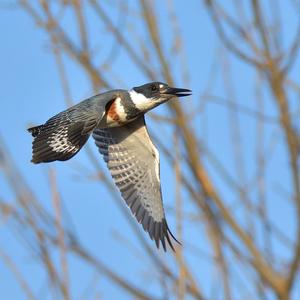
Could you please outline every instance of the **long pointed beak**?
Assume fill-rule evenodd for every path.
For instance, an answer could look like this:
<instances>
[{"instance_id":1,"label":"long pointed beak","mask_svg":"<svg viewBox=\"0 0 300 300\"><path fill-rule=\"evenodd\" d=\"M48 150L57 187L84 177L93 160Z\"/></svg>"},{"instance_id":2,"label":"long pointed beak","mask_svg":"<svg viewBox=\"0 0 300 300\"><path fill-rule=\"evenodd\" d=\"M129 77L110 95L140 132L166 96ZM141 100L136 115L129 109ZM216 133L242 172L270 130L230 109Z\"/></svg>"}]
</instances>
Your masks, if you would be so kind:
<instances>
[{"instance_id":1,"label":"long pointed beak","mask_svg":"<svg viewBox=\"0 0 300 300\"><path fill-rule=\"evenodd\" d=\"M164 94L168 94L173 95L178 97L182 97L189 96L192 94L192 91L188 89L177 88L169 87L164 92Z\"/></svg>"}]
</instances>

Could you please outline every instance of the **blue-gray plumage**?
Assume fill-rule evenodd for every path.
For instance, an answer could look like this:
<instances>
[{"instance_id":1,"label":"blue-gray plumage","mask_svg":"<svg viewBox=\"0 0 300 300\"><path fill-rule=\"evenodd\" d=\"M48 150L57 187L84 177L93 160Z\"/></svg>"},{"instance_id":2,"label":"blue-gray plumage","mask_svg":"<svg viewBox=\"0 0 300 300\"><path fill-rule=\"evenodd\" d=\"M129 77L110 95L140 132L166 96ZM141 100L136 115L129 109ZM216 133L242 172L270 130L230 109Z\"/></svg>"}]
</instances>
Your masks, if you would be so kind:
<instances>
[{"instance_id":1,"label":"blue-gray plumage","mask_svg":"<svg viewBox=\"0 0 300 300\"><path fill-rule=\"evenodd\" d=\"M123 90L114 90L94 96L79 103L49 119L45 124L27 129L34 136L32 162L34 163L49 162L57 160L63 161L71 158L81 149L88 139L91 133L99 150L106 162L115 183L127 204L138 221L149 234L155 241L158 248L160 241L165 251L166 249L165 238L170 246L174 250L169 234L176 241L169 228L166 221L163 207L160 183L159 154L152 142L147 130L144 118L144 114L151 109L175 96L179 97L191 95L191 90L172 88L166 84L158 82L154 82L137 87L129 91Z\"/></svg>"}]
</instances>

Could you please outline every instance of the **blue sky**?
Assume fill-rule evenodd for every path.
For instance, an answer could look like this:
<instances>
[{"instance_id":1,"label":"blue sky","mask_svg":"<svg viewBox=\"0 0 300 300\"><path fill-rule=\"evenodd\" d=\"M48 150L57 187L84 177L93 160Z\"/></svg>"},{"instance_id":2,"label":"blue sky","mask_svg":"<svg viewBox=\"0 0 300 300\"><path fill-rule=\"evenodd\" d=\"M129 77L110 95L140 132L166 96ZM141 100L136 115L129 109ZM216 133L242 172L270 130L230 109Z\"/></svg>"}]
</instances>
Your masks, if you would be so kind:
<instances>
[{"instance_id":1,"label":"blue sky","mask_svg":"<svg viewBox=\"0 0 300 300\"><path fill-rule=\"evenodd\" d=\"M94 170L84 151L68 162L35 166L31 164L31 136L25 131L29 125L43 123L50 117L66 107L59 76L48 38L25 13L18 9L0 9L1 44L0 49L0 104L0 133L17 165L44 206L53 212L48 177L49 169L55 169L59 189L64 202L67 225L75 228L82 243L87 245L91 252L102 257L116 271L124 275L138 285L153 285L154 293L159 294L159 287L151 282L147 269L153 271L151 264L141 253L134 255L129 251L122 251L124 245L114 238L116 232L121 233L123 238L136 246L141 250L126 220L106 189L97 182L88 179L78 171L78 166L84 166L90 176ZM194 90L193 100L186 100L188 110L192 111L200 101L200 96L209 81L209 74L216 52L221 50L205 9L196 1L190 1L188 6L182 1L175 1L183 35L188 65L191 76L188 88ZM230 142L230 128L222 126L228 123L230 115L221 105L209 104L201 114L201 118L192 125L199 133L199 139L205 139L208 146L230 171L233 178L238 179L234 163L234 154ZM34 290L40 291L42 299L50 299L42 289L46 287L47 280L41 273L37 265L8 230L4 221L0 228L0 246L13 256L26 278L32 279ZM255 107L256 101L253 91L256 78L254 72L248 67L229 56L238 104ZM253 161L255 157L255 138L256 134L254 121L250 116L241 115L239 119L242 130L242 148L245 164L247 182L251 182L256 170ZM286 168L285 150L279 137L268 170L269 174L279 174L270 176L269 188L274 187L278 182L288 190L290 183ZM73 102L78 102L93 94L91 84L76 65L65 59ZM145 76L139 73L133 66L129 65L125 54L121 50L112 67L125 86L114 86L127 89L145 82ZM295 225L292 211L282 201L282 196L277 194L277 189L266 191L272 200L272 217L275 221L282 217L281 224L291 236ZM77 299L94 274L74 258L70 258L71 279L74 299ZM166 208L174 206L174 188L175 180L173 172L162 155L161 168L162 186ZM16 285L14 277L0 260L0 286L1 294L12 299L24 299L20 290ZM187 257L205 290L209 282L206 274L213 271L205 259L192 256ZM99 292L106 300L109 294L110 299L127 299L125 295L104 278L99 277ZM92 33L101 35L101 41L95 41L95 46L101 47L97 58L106 58L114 41L100 28L94 28ZM220 179L213 167L207 162L207 167L215 182L226 196L229 206L239 199ZM225 95L222 68L217 62L213 90L216 95ZM0 172L0 198L12 202L15 197ZM268 115L277 115L271 98L266 90L264 97L265 109ZM272 141L270 136L274 133L280 135L275 125L266 125L266 149ZM171 39L163 16L160 26L166 47ZM210 252L204 228L200 228L203 238L198 246L205 252ZM174 76L177 82L182 84L178 61L172 61ZM186 228L185 240L191 240L199 234L194 228ZM291 18L285 18L286 28L293 27L295 20ZM170 226L175 229L174 219L166 209ZM152 130L159 130L159 126L149 119L149 125ZM90 140L89 144L103 165L102 160ZM162 114L167 114L166 108L160 107L155 112ZM285 250L278 245L277 252L285 257ZM189 203L185 208L188 212L196 209ZM172 261L170 256L163 254L164 259ZM292 33L287 31L287 41ZM66 24L72 21L66 16ZM93 15L89 22L92 27ZM166 14L163 8L160 14ZM70 23L69 29L75 27ZM242 213L240 219L245 220Z\"/></svg>"}]
</instances>

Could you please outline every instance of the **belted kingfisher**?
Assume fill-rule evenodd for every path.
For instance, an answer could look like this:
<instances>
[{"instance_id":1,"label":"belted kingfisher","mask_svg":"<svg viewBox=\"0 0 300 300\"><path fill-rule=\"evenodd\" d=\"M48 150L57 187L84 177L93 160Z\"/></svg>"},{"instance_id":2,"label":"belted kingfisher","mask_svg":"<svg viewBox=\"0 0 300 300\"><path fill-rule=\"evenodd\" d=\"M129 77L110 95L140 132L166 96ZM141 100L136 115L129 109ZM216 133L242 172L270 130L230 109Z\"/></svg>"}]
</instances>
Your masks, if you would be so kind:
<instances>
[{"instance_id":1,"label":"belted kingfisher","mask_svg":"<svg viewBox=\"0 0 300 300\"><path fill-rule=\"evenodd\" d=\"M56 160L63 161L70 159L79 151L86 142L91 134L108 167L114 181L124 199L139 223L141 223L145 231L149 234L150 238L155 240L158 249L160 241L166 252L165 238L170 246L174 251L170 236L179 243L170 231L165 217L162 199L160 181L159 154L150 137L145 123L144 114L153 108L175 97L191 96L191 91L187 89L173 88L164 83L158 82L152 82L128 90L112 90L89 98L63 111L49 119L45 124L27 129L34 138L32 145L33 151L32 159L33 163L51 162Z\"/></svg>"}]
</instances>

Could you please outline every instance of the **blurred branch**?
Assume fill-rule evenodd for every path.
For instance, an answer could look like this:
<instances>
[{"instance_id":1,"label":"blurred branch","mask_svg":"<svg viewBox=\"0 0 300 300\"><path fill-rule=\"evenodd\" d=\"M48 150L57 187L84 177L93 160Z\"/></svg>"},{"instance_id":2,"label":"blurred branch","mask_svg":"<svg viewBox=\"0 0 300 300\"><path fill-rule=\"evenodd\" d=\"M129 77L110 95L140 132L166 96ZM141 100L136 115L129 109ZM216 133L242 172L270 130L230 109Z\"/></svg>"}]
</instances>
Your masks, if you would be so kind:
<instances>
[{"instance_id":1,"label":"blurred branch","mask_svg":"<svg viewBox=\"0 0 300 300\"><path fill-rule=\"evenodd\" d=\"M94 0L90 0L90 2L94 8L96 12L100 18L107 26L115 37L124 48L135 64L141 68L148 76L150 79L154 80L155 76L153 72L145 63L142 58L141 59L137 53L136 53L134 49L122 34L122 32L114 26L112 22L109 18L105 13L100 4L99 1Z\"/></svg>"},{"instance_id":2,"label":"blurred branch","mask_svg":"<svg viewBox=\"0 0 300 300\"><path fill-rule=\"evenodd\" d=\"M54 170L49 170L49 178L52 195L53 206L55 213L55 220L57 233L57 237L60 254L60 265L62 269L62 286L65 299L70 299L69 290L69 279L68 270L67 255L67 251L65 243L65 233L62 224L61 200L59 193L57 189L56 180Z\"/></svg>"},{"instance_id":3,"label":"blurred branch","mask_svg":"<svg viewBox=\"0 0 300 300\"><path fill-rule=\"evenodd\" d=\"M84 260L101 273L106 275L109 278L116 284L126 291L130 293L133 296L138 298L136 299L147 300L158 299L152 295L150 295L131 284L126 280L112 271L98 260L87 252L85 251L83 247L78 247L78 245L74 244L73 243L69 249L82 259Z\"/></svg>"},{"instance_id":4,"label":"blurred branch","mask_svg":"<svg viewBox=\"0 0 300 300\"><path fill-rule=\"evenodd\" d=\"M180 163L181 157L180 157L178 141L178 137L174 133L174 139L175 155L174 166L176 182L175 200L176 210L177 232L178 240L182 241L183 236L182 232L182 228L183 218L182 213L183 209L182 204L181 187L182 183L181 176ZM184 270L183 261L183 254L182 247L179 247L175 256L178 261L179 267L178 293L178 300L184 300L185 296L185 288L186 274Z\"/></svg>"},{"instance_id":5,"label":"blurred branch","mask_svg":"<svg viewBox=\"0 0 300 300\"><path fill-rule=\"evenodd\" d=\"M300 186L297 162L298 152L297 139L297 134L293 128L292 121L290 117L288 100L284 85L285 81L285 75L279 65L280 59L270 43L269 34L265 21L262 16L262 8L257 0L252 0L252 13L254 17L256 31L261 40L264 50L263 56L249 59L246 55L240 53L229 41L228 37L224 35L220 24L227 21L217 15L215 10L215 1L206 1L206 2L211 13L213 22L218 33L226 48L231 52L237 56L243 61L257 68L257 72L261 72L265 75L268 82L276 104L277 104L280 114L280 121L284 131L290 158L295 198L295 204L297 212L297 219L300 223ZM289 293L290 293L298 267L300 259L300 227L298 222L297 231L297 244L291 265L289 275L286 280L282 277L278 282L279 276L274 276L278 278L268 282L274 288L281 299L287 299ZM294 43L290 49L296 47L295 51L297 50L298 46ZM258 63L258 59L264 63Z\"/></svg>"},{"instance_id":6,"label":"blurred branch","mask_svg":"<svg viewBox=\"0 0 300 300\"><path fill-rule=\"evenodd\" d=\"M171 100L167 106L171 116L163 116L151 113L150 118L160 130L153 130L152 135L169 166L174 171L176 210L170 210L176 217L178 237L184 240L183 247L177 249L172 261L148 244L148 240L123 203L110 178L99 163L100 157L96 156L89 146L85 147L88 160L99 183L105 187L125 217L144 254L157 270L151 278L162 290L162 297L204 299L267 298L274 294L280 300L290 299L296 285L300 259L300 189L298 164L299 142L297 126L299 113L293 109L293 95L300 96L300 85L290 70L297 65L300 25L298 18L292 39L286 48L282 33L286 31L285 16L280 12L279 1L262 2L257 0L240 1L232 0L225 6L221 0L203 0L203 4L211 19L219 40L229 54L226 63L216 50L207 85L200 97L196 94L188 104ZM51 42L67 106L73 104L67 69L72 63L89 78L94 90L108 89L128 80L127 70L115 70L114 48L107 59L93 51L94 40L100 39L102 49L109 52L98 26L111 38L129 66L134 68L143 80L163 80L177 87L176 79L193 83L196 90L201 86L198 67L203 55L185 57L183 40L187 50L203 42L202 36L192 33L194 43L190 44L183 34L199 25L197 11L189 15L190 22L182 22L179 4L170 0L155 2L146 0L105 2L94 0L67 0L55 2L40 0L34 3L26 0L18 0L19 4L42 30ZM0 169L16 199L15 203L9 204L0 199L0 210L5 226L26 245L46 275L54 298L71 299L72 287L69 281L68 258L72 255L98 275L103 275L119 289L138 299L154 299L154 292L147 285L140 287L110 268L110 264L101 255L93 256L75 233L65 228L62 218L62 203L53 170L49 174L54 216L45 209L14 163L4 142L0 139ZM281 219L275 218L270 204L274 193L286 206L294 208L297 234L293 236L282 227ZM222 116L228 114L225 124L213 124L225 138L227 144L210 145L219 138L211 138L207 120L213 115L205 105L214 103L225 107L226 111L221 111ZM243 65L251 66L257 82L251 91L249 98L254 100L249 107L237 92ZM215 289L215 281L209 270L206 279L212 287L204 287L197 269L193 270L193 262L201 264L201 260L207 262L217 273L219 291ZM284 176L293 178L290 190L272 170L281 167L284 160ZM275 247L278 243L293 254L289 261L282 255L277 255ZM127 20L118 25L116 12L125 14ZM227 67L234 67L238 58L238 76ZM34 299L33 293L25 284L24 292ZM279 147L287 150L281 157L275 150ZM249 130L255 137L253 142L249 141ZM267 106L270 93L273 103ZM187 234L190 229L193 233L192 240ZM59 255L59 266L55 259L55 253ZM193 7L188 4L184 4L187 11ZM284 192L275 193L284 185ZM191 259L193 251L197 254ZM213 290L212 296L206 294ZM297 7L296 1L290 1Z\"/></svg>"},{"instance_id":7,"label":"blurred branch","mask_svg":"<svg viewBox=\"0 0 300 300\"><path fill-rule=\"evenodd\" d=\"M0 247L0 256L5 264L11 271L15 277L21 288L24 292L25 295L28 299L33 300L37 299L34 295L31 289L24 278L21 274L18 268L9 255L7 255Z\"/></svg>"},{"instance_id":8,"label":"blurred branch","mask_svg":"<svg viewBox=\"0 0 300 300\"><path fill-rule=\"evenodd\" d=\"M243 51L236 47L234 43L232 43L232 39L229 38L226 34L222 26L221 19L219 12L220 10L218 5L216 1L212 0L204 0L205 3L213 21L218 35L220 39L229 50L233 52L236 56L252 65L257 66L255 67L260 68L263 66L261 62L252 57L247 55ZM240 28L238 31L244 34L245 31ZM232 26L232 22L228 22L228 20L224 20Z\"/></svg>"}]
</instances>

